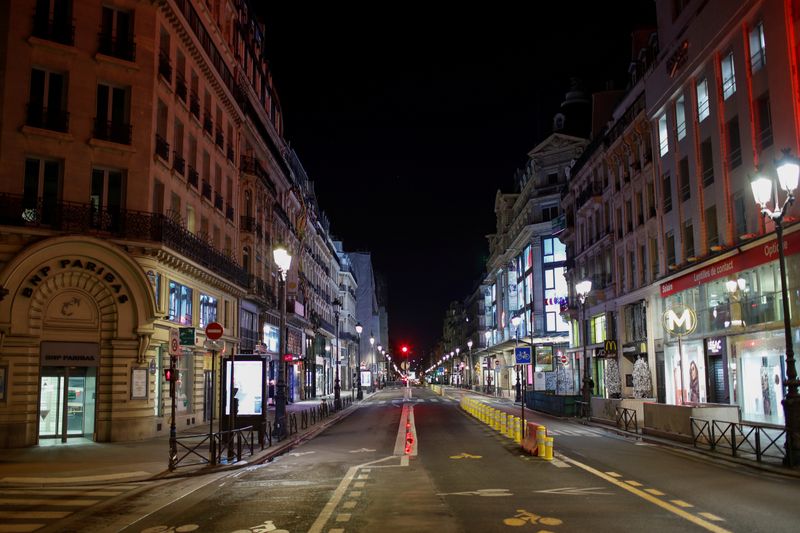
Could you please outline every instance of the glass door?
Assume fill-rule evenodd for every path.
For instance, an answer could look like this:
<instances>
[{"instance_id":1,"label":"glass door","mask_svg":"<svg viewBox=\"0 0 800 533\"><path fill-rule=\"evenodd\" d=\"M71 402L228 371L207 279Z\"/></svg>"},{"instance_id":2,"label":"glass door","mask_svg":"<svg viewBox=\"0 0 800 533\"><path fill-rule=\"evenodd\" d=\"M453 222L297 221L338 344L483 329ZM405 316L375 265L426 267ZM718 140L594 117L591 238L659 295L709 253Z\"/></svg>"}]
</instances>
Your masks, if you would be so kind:
<instances>
[{"instance_id":1,"label":"glass door","mask_svg":"<svg viewBox=\"0 0 800 533\"><path fill-rule=\"evenodd\" d=\"M91 367L86 368L76 367L43 367L40 385L40 409L39 438L61 438L63 443L68 437L87 437L92 438L94 431L96 395L96 369Z\"/></svg>"},{"instance_id":2,"label":"glass door","mask_svg":"<svg viewBox=\"0 0 800 533\"><path fill-rule=\"evenodd\" d=\"M60 367L43 367L40 385L39 435L41 438L57 437L61 436L64 416L63 403L65 384L65 369Z\"/></svg>"}]
</instances>

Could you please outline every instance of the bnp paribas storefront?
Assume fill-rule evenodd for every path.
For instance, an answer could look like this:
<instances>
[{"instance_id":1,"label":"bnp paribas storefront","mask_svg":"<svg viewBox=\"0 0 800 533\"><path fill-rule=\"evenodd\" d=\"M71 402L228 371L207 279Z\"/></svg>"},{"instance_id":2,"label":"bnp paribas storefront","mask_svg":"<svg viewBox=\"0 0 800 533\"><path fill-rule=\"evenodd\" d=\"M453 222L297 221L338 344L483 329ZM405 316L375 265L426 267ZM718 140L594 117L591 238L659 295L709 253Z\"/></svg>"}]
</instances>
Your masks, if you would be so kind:
<instances>
[{"instance_id":1,"label":"bnp paribas storefront","mask_svg":"<svg viewBox=\"0 0 800 533\"><path fill-rule=\"evenodd\" d=\"M153 290L143 269L119 247L102 240L80 236L64 236L43 240L22 248L0 271L0 283L8 292L0 301L0 448L27 446L47 441L62 442L74 437L103 441L134 439L148 433L153 419L152 390L156 381L147 364L154 358L154 324L156 309Z\"/></svg>"},{"instance_id":2,"label":"bnp paribas storefront","mask_svg":"<svg viewBox=\"0 0 800 533\"><path fill-rule=\"evenodd\" d=\"M677 404L719 403L739 405L743 421L784 425L782 402L786 375L784 326L777 242L773 235L747 245L691 272L661 284L660 330L664 331L664 359L659 374L664 376L667 403ZM787 279L794 350L798 354L800 340L800 230L784 235L787 270Z\"/></svg>"}]
</instances>

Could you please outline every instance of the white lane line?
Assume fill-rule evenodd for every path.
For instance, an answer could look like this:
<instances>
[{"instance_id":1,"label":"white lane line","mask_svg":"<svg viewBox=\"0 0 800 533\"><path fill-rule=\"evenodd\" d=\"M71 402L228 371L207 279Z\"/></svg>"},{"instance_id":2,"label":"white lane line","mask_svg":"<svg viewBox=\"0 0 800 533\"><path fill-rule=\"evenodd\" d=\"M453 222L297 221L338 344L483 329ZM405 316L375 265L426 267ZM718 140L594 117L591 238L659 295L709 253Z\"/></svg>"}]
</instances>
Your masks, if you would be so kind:
<instances>
[{"instance_id":1,"label":"white lane line","mask_svg":"<svg viewBox=\"0 0 800 533\"><path fill-rule=\"evenodd\" d=\"M347 501L349 502L344 502L342 506L345 509L353 509L357 504L357 502L355 501Z\"/></svg>"},{"instance_id":2,"label":"white lane line","mask_svg":"<svg viewBox=\"0 0 800 533\"><path fill-rule=\"evenodd\" d=\"M571 468L571 466L560 459L554 458L551 462L553 465L559 468Z\"/></svg>"},{"instance_id":3,"label":"white lane line","mask_svg":"<svg viewBox=\"0 0 800 533\"><path fill-rule=\"evenodd\" d=\"M359 482L355 482L353 485L354 487L359 488L364 488L365 484L365 482L361 481Z\"/></svg>"},{"instance_id":4,"label":"white lane line","mask_svg":"<svg viewBox=\"0 0 800 533\"><path fill-rule=\"evenodd\" d=\"M362 491L351 491L350 493L350 497L353 498L357 498L361 496L362 495Z\"/></svg>"},{"instance_id":5,"label":"white lane line","mask_svg":"<svg viewBox=\"0 0 800 533\"><path fill-rule=\"evenodd\" d=\"M651 489L643 489L647 492L655 496L663 496L666 494L661 491L656 489L649 488Z\"/></svg>"},{"instance_id":6,"label":"white lane line","mask_svg":"<svg viewBox=\"0 0 800 533\"><path fill-rule=\"evenodd\" d=\"M709 512L700 512L702 513L697 513L701 516L710 520L715 521L724 521L724 519Z\"/></svg>"},{"instance_id":7,"label":"white lane line","mask_svg":"<svg viewBox=\"0 0 800 533\"><path fill-rule=\"evenodd\" d=\"M32 532L43 527L46 524L0 524L0 533L27 533Z\"/></svg>"},{"instance_id":8,"label":"white lane line","mask_svg":"<svg viewBox=\"0 0 800 533\"><path fill-rule=\"evenodd\" d=\"M75 499L71 500L63 500L55 499L51 500L47 499L26 499L0 498L0 505L9 505L28 506L32 505L49 506L64 506L87 507L99 503L100 500L79 500Z\"/></svg>"},{"instance_id":9,"label":"white lane line","mask_svg":"<svg viewBox=\"0 0 800 533\"><path fill-rule=\"evenodd\" d=\"M349 513L338 513L335 519L336 522L347 522L351 519L351 514Z\"/></svg>"},{"instance_id":10,"label":"white lane line","mask_svg":"<svg viewBox=\"0 0 800 533\"><path fill-rule=\"evenodd\" d=\"M369 479L369 475L358 475L356 479L362 480Z\"/></svg>"},{"instance_id":11,"label":"white lane line","mask_svg":"<svg viewBox=\"0 0 800 533\"><path fill-rule=\"evenodd\" d=\"M670 500L670 502L677 506L684 508L689 508L693 507L693 505L689 503L682 500Z\"/></svg>"},{"instance_id":12,"label":"white lane line","mask_svg":"<svg viewBox=\"0 0 800 533\"><path fill-rule=\"evenodd\" d=\"M0 519L60 519L72 514L72 511L0 511Z\"/></svg>"},{"instance_id":13,"label":"white lane line","mask_svg":"<svg viewBox=\"0 0 800 533\"><path fill-rule=\"evenodd\" d=\"M707 530L717 533L732 533L729 531L682 509L676 504L666 502L644 491L617 479L608 473L604 473L585 464L570 458L564 457L566 461L590 473L639 497Z\"/></svg>"},{"instance_id":14,"label":"white lane line","mask_svg":"<svg viewBox=\"0 0 800 533\"><path fill-rule=\"evenodd\" d=\"M371 472L371 469L369 468L368 468L360 470L364 473L367 473Z\"/></svg>"},{"instance_id":15,"label":"white lane line","mask_svg":"<svg viewBox=\"0 0 800 533\"><path fill-rule=\"evenodd\" d=\"M634 487L641 487L642 485L642 483L632 480L625 480L625 484L626 483Z\"/></svg>"},{"instance_id":16,"label":"white lane line","mask_svg":"<svg viewBox=\"0 0 800 533\"><path fill-rule=\"evenodd\" d=\"M605 474L612 477L617 478L621 477L621 475L615 472L611 472L605 472Z\"/></svg>"}]
</instances>

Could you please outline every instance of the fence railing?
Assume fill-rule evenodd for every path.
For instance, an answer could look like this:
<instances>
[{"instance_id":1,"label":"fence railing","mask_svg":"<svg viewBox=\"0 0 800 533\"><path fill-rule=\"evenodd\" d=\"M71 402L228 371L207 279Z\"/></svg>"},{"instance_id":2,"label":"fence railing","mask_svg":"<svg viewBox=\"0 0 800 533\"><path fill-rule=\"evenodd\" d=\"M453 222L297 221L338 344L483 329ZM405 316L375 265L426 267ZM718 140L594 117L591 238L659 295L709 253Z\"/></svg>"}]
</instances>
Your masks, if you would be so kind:
<instances>
[{"instance_id":1,"label":"fence railing","mask_svg":"<svg viewBox=\"0 0 800 533\"><path fill-rule=\"evenodd\" d=\"M782 462L785 456L785 450L784 446L786 435L784 427L761 424L742 423L702 419L691 417L692 438L694 447L732 455L732 456L771 462Z\"/></svg>"},{"instance_id":2,"label":"fence railing","mask_svg":"<svg viewBox=\"0 0 800 533\"><path fill-rule=\"evenodd\" d=\"M638 432L637 413L635 409L626 408L617 406L616 409L616 424L618 428L628 431Z\"/></svg>"}]
</instances>

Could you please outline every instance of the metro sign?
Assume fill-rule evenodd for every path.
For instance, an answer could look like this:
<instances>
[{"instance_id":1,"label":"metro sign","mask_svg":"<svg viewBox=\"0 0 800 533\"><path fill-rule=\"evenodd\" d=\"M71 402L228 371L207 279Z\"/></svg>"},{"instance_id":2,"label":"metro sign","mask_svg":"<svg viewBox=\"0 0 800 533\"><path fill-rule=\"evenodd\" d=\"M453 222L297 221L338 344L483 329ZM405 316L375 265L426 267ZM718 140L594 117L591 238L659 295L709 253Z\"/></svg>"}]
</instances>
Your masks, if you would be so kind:
<instances>
[{"instance_id":1,"label":"metro sign","mask_svg":"<svg viewBox=\"0 0 800 533\"><path fill-rule=\"evenodd\" d=\"M697 323L697 316L693 309L682 304L678 304L666 310L663 316L663 324L664 328L667 332L679 337L689 335L696 329Z\"/></svg>"}]
</instances>

